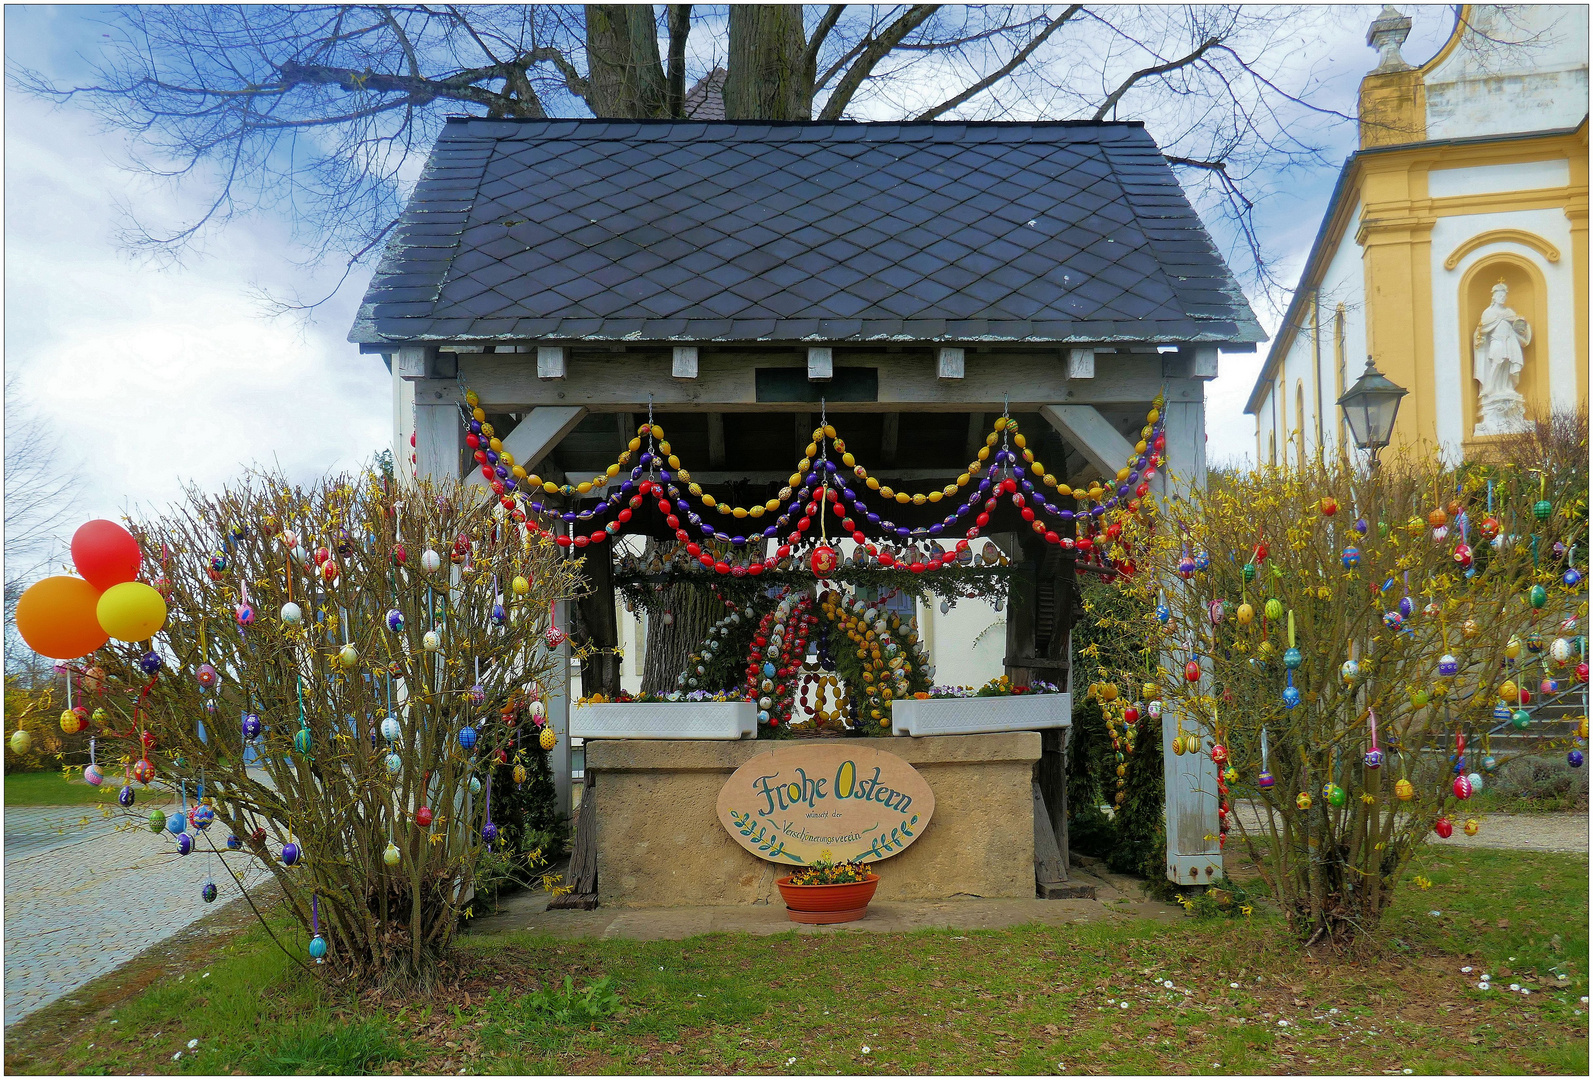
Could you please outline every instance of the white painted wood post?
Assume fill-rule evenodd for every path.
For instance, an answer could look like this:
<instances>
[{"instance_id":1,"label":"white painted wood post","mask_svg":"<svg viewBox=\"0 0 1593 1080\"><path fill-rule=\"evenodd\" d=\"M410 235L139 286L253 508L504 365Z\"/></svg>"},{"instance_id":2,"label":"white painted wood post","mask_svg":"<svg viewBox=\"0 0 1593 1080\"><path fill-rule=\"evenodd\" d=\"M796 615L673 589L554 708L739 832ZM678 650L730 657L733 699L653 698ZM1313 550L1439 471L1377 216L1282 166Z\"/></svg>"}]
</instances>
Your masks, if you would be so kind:
<instances>
[{"instance_id":1,"label":"white painted wood post","mask_svg":"<svg viewBox=\"0 0 1593 1080\"><path fill-rule=\"evenodd\" d=\"M807 349L807 357L808 379L813 380L830 380L833 376L833 355L831 347L822 347L814 346Z\"/></svg>"},{"instance_id":2,"label":"white painted wood post","mask_svg":"<svg viewBox=\"0 0 1593 1080\"><path fill-rule=\"evenodd\" d=\"M443 380L416 380L414 384L416 452L416 477L438 483L456 481L460 479L465 445L457 383Z\"/></svg>"},{"instance_id":3,"label":"white painted wood post","mask_svg":"<svg viewBox=\"0 0 1593 1080\"><path fill-rule=\"evenodd\" d=\"M546 722L553 725L556 739L555 745L549 756L549 764L554 779L558 812L568 818L571 814L571 768L572 758L569 729L571 648L567 637L554 652L555 674L547 693L546 710ZM568 635L570 615L570 601L558 601L554 607L554 617L557 626Z\"/></svg>"},{"instance_id":4,"label":"white painted wood post","mask_svg":"<svg viewBox=\"0 0 1593 1080\"><path fill-rule=\"evenodd\" d=\"M1178 727L1178 711L1170 706L1163 711L1162 726L1168 878L1184 885L1205 885L1222 875L1221 849L1218 842L1218 815L1217 768L1207 753L1175 755L1171 746ZM1167 467L1159 472L1156 483L1165 518L1178 512L1177 502L1207 485L1203 397L1194 401L1169 402L1164 405ZM1182 668L1189 658L1181 642L1162 656L1163 681L1182 677ZM1183 725L1186 732L1200 736L1203 750L1210 741L1204 728L1192 721ZM1209 664L1203 664L1202 693L1209 693ZM1173 578L1162 585L1169 591L1184 587L1184 583Z\"/></svg>"},{"instance_id":5,"label":"white painted wood post","mask_svg":"<svg viewBox=\"0 0 1593 1080\"><path fill-rule=\"evenodd\" d=\"M1068 379L1093 379L1095 375L1095 352L1091 349L1074 348L1068 350L1067 375Z\"/></svg>"},{"instance_id":6,"label":"white painted wood post","mask_svg":"<svg viewBox=\"0 0 1593 1080\"><path fill-rule=\"evenodd\" d=\"M672 365L672 377L679 379L697 379L699 371L699 350L697 346L675 346L673 350Z\"/></svg>"},{"instance_id":7,"label":"white painted wood post","mask_svg":"<svg viewBox=\"0 0 1593 1080\"><path fill-rule=\"evenodd\" d=\"M942 347L938 349L937 377L941 379L963 379L965 374L965 350L960 347Z\"/></svg>"},{"instance_id":8,"label":"white painted wood post","mask_svg":"<svg viewBox=\"0 0 1593 1080\"><path fill-rule=\"evenodd\" d=\"M539 379L563 379L567 373L567 348L563 346L538 346L537 351L537 375Z\"/></svg>"}]
</instances>

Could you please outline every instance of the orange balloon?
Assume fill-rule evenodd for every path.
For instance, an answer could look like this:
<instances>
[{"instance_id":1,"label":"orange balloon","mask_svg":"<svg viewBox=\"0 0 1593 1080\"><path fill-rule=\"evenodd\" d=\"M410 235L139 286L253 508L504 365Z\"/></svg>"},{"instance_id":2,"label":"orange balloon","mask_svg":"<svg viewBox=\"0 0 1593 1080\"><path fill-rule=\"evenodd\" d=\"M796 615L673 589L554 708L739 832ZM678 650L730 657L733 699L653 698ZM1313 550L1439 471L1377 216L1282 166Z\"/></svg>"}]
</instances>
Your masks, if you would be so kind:
<instances>
[{"instance_id":1,"label":"orange balloon","mask_svg":"<svg viewBox=\"0 0 1593 1080\"><path fill-rule=\"evenodd\" d=\"M100 627L96 610L99 594L89 582L73 576L52 576L35 583L24 592L17 604L15 620L19 633L30 648L41 655L58 660L72 659L85 655L106 644L110 636Z\"/></svg>"}]
</instances>

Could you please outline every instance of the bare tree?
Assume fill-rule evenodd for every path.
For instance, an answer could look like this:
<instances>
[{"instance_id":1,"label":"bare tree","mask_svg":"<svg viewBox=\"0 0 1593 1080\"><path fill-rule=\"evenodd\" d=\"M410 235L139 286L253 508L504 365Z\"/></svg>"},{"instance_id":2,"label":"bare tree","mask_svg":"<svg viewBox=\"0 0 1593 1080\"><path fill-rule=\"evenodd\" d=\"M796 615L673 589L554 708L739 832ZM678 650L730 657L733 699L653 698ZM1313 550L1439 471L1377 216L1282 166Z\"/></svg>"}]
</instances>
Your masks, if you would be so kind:
<instances>
[{"instance_id":1,"label":"bare tree","mask_svg":"<svg viewBox=\"0 0 1593 1080\"><path fill-rule=\"evenodd\" d=\"M65 543L60 530L62 512L71 506L76 488L71 470L61 466L59 438L40 414L28 411L18 378L13 373L5 383L4 512L5 672L28 681L50 674L51 663L37 656L23 643L15 628L15 605L27 587L48 573L54 556L64 553Z\"/></svg>"},{"instance_id":2,"label":"bare tree","mask_svg":"<svg viewBox=\"0 0 1593 1080\"><path fill-rule=\"evenodd\" d=\"M1251 286L1276 292L1253 220L1255 203L1294 166L1319 163L1325 124L1349 119L1310 103L1316 77L1297 60L1324 16L1319 10L1237 6L1095 6L1077 5L584 6L368 5L118 7L107 16L106 57L90 83L66 86L23 68L13 84L62 102L78 101L137 138L137 169L204 188L210 197L201 214L168 228L134 217L125 237L134 247L176 255L207 230L241 214L267 209L289 215L316 256L366 266L396 220L422 158L449 112L506 117L578 116L664 118L687 116L687 85L721 73L725 115L732 119L1138 119L1146 122Z\"/></svg>"}]
</instances>

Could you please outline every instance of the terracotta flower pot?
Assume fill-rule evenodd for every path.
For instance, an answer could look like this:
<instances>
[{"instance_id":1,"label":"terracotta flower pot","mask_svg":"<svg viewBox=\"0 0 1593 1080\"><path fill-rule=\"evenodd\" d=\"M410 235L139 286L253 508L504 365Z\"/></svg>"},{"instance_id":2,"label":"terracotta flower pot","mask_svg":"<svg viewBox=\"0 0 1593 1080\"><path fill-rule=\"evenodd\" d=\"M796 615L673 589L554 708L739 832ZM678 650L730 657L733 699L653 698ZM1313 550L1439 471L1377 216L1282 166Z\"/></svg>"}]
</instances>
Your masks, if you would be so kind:
<instances>
[{"instance_id":1,"label":"terracotta flower pot","mask_svg":"<svg viewBox=\"0 0 1593 1080\"><path fill-rule=\"evenodd\" d=\"M864 918L879 881L878 874L869 873L865 881L842 884L793 885L790 876L775 881L787 905L789 919L806 924L823 924L853 921Z\"/></svg>"}]
</instances>

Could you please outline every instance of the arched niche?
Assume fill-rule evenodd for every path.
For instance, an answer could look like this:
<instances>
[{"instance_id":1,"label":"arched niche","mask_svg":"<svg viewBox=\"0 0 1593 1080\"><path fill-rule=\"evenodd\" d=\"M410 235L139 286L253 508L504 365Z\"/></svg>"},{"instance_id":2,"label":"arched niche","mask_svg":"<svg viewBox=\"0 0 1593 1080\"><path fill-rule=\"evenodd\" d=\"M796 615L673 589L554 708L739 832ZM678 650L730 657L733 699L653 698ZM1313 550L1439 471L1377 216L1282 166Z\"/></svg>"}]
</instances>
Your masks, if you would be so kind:
<instances>
[{"instance_id":1,"label":"arched niche","mask_svg":"<svg viewBox=\"0 0 1593 1080\"><path fill-rule=\"evenodd\" d=\"M1550 408L1550 392L1547 358L1549 323L1546 282L1542 271L1530 258L1511 252L1493 252L1482 257L1461 276L1458 297L1461 354L1459 369L1462 374L1463 438L1468 443L1490 444L1504 436L1478 436L1473 433L1478 420L1477 409L1478 384L1474 372L1474 336L1483 312L1490 305L1492 287L1502 279L1509 289L1506 304L1531 324L1532 341L1523 348L1523 364L1517 390L1525 400L1528 420L1548 415Z\"/></svg>"}]
</instances>

